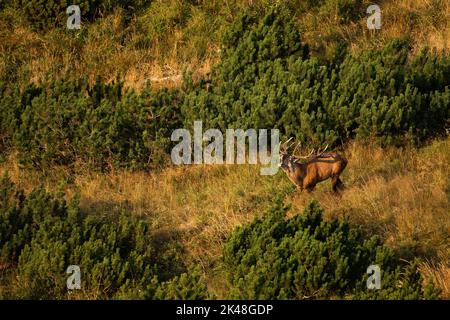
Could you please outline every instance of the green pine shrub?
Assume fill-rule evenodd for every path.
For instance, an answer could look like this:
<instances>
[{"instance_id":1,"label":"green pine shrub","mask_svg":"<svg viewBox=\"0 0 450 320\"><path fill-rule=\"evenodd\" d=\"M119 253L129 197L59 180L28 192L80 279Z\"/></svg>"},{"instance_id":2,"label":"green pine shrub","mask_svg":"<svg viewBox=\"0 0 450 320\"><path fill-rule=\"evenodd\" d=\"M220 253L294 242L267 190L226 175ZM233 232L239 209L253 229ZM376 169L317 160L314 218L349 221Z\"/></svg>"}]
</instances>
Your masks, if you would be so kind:
<instances>
[{"instance_id":1,"label":"green pine shrub","mask_svg":"<svg viewBox=\"0 0 450 320\"><path fill-rule=\"evenodd\" d=\"M374 237L366 239L358 228L352 227L346 219L342 221L335 220L327 221L323 220L323 212L316 202L311 202L305 209L303 213L288 219L285 216L288 208L282 206L282 201L278 200L274 207L262 217L256 219L250 224L237 228L228 239L223 250L223 264L231 283L230 298L243 299L324 299L328 298L379 299L436 299L439 293L431 284L424 286L422 278L415 262L408 264L397 259L392 251L383 245L378 238ZM368 278L367 269L371 265L379 265L381 270L381 290L367 290L366 283Z\"/></svg>"},{"instance_id":2,"label":"green pine shrub","mask_svg":"<svg viewBox=\"0 0 450 320\"><path fill-rule=\"evenodd\" d=\"M68 16L66 12L67 8L71 5L78 5L80 8L82 20L92 21L96 17L112 12L115 8L120 7L128 11L133 12L146 6L151 0L127 0L123 1L115 0L73 0L69 1L65 0L7 0L6 4L10 6L19 12L31 26L37 29L49 29L57 27L65 27Z\"/></svg>"},{"instance_id":3,"label":"green pine shrub","mask_svg":"<svg viewBox=\"0 0 450 320\"><path fill-rule=\"evenodd\" d=\"M199 271L184 273L186 269L180 258L180 247L172 241L156 245L152 235L152 231L148 223L124 212L118 217L100 217L83 213L78 207L76 200L67 203L63 193L51 194L40 188L34 190L28 195L13 184L5 173L0 181L0 265L7 268L11 279L9 283L0 282L0 286L7 286L0 291L7 298L44 299L62 299L78 292L69 292L66 286L66 281L69 276L66 272L68 265L79 265L81 272L81 291L82 297L101 299L105 298L198 299L210 297Z\"/></svg>"},{"instance_id":4,"label":"green pine shrub","mask_svg":"<svg viewBox=\"0 0 450 320\"><path fill-rule=\"evenodd\" d=\"M337 46L335 54L327 61L322 61L315 57L311 57L307 45L303 44L292 14L286 7L279 5L262 17L245 13L240 16L224 35L222 60L213 70L208 88L202 82L187 92L182 108L186 126L192 124L194 120L201 119L210 127L227 128L278 128L285 136L293 136L304 143L321 144L340 144L348 139L373 137L386 144L422 141L429 137L445 134L450 118L450 58L448 54L439 55L426 49L416 56L408 60L409 49L407 40L395 40L381 50L368 50L356 56L347 52L344 45Z\"/></svg>"},{"instance_id":5,"label":"green pine shrub","mask_svg":"<svg viewBox=\"0 0 450 320\"><path fill-rule=\"evenodd\" d=\"M98 170L122 167L133 169L145 169L161 163L168 158L170 135L173 129L180 127L180 115L177 111L178 91L165 89L154 92L149 89L138 94L131 90L125 90L121 82L106 84L98 80L94 86L88 86L86 79L72 81L58 81L42 86L31 85L22 92L18 89L4 90L1 99L2 108L1 112L3 116L0 120L2 143L5 151L13 149L18 150L18 160L25 165L29 164L38 167L47 167L51 165L69 165L80 164Z\"/></svg>"},{"instance_id":6,"label":"green pine shrub","mask_svg":"<svg viewBox=\"0 0 450 320\"><path fill-rule=\"evenodd\" d=\"M193 269L174 278L169 281L165 282L155 290L152 288L146 292L146 298L152 299L165 300L198 300L213 299L214 295L208 293L205 283L198 268L197 269Z\"/></svg>"}]
</instances>

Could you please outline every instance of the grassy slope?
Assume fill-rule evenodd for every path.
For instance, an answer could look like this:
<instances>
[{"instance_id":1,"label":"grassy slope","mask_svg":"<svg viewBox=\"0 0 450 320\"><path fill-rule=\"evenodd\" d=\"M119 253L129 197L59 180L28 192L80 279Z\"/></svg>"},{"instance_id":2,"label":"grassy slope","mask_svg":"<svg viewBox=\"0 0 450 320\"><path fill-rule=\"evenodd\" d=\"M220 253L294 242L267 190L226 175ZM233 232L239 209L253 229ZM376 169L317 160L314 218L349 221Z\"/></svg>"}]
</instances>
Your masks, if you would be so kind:
<instances>
[{"instance_id":1,"label":"grassy slope","mask_svg":"<svg viewBox=\"0 0 450 320\"><path fill-rule=\"evenodd\" d=\"M13 76L22 81L40 81L49 77L68 77L87 75L93 82L97 75L112 81L119 71L129 87L142 88L149 80L155 86L172 86L180 83L182 70L189 69L196 76L205 75L220 55L220 39L224 29L240 11L252 5L253 10L262 11L267 0L238 0L206 1L194 6L187 1L173 0L155 0L148 9L128 21L124 17L123 12L118 11L91 24L84 24L80 32L50 29L39 33L31 31L14 12L4 12L0 16L0 75L5 74L9 82ZM364 0L360 9L362 17L358 20L342 23L336 13L336 9L332 6L306 11L299 10L301 1L290 0L296 11L298 25L304 39L316 54L327 55L338 41L346 40L355 52L373 43L381 45L396 37L410 37L413 53L426 45L440 50L448 49L450 32L450 3L444 0L389 0L379 1L382 12L382 30L374 32L367 29L365 11L371 1Z\"/></svg>"},{"instance_id":2,"label":"grassy slope","mask_svg":"<svg viewBox=\"0 0 450 320\"><path fill-rule=\"evenodd\" d=\"M118 11L90 25L84 25L82 32L75 34L59 30L48 30L42 33L32 32L13 12L4 12L0 18L0 75L8 81L40 81L46 78L86 75L92 80L97 76L112 80L120 70L128 86L140 88L149 80L161 86L177 85L183 68L188 68L198 76L204 75L218 58L219 40L223 29L243 7L253 3L257 8L265 0L206 1L199 7L177 0L154 1L150 8L126 24L122 13ZM78 191L81 196L81 207L96 214L112 214L124 209L130 209L148 219L159 231L159 238L176 237L184 244L187 260L200 263L208 277L210 289L221 298L226 286L219 271L214 268L219 257L223 241L235 226L250 220L269 206L276 190L291 190L291 185L282 172L273 177L260 177L258 168L251 166L195 166L169 169L153 174L122 172L103 174L85 172L72 176L64 172L64 168L48 173L44 178L40 173L20 170L12 159L8 164L0 164L0 171L7 168L14 180L28 190L44 182L49 190L56 190L61 181L70 181L65 186L71 196ZM343 177L348 189L339 198L329 192L329 182L319 185L313 195L290 193L285 201L292 204L291 214L298 213L311 198L316 198L326 210L329 217L348 215L353 222L359 224L368 232L377 234L406 257L418 256L423 257L422 270L439 284L446 298L450 298L450 254L449 241L450 219L450 138L418 150L381 149L361 142L350 145L344 150L350 161ZM326 55L339 39L346 39L355 51L362 49L371 43L382 44L395 37L408 36L412 39L413 52L426 45L442 50L449 48L450 24L450 3L442 0L385 0L381 2L383 25L379 32L370 32L365 26L366 18L341 25L332 10L326 13L310 12L297 14L299 27L306 43L311 44L314 53ZM366 8L368 1L363 1Z\"/></svg>"},{"instance_id":3,"label":"grassy slope","mask_svg":"<svg viewBox=\"0 0 450 320\"><path fill-rule=\"evenodd\" d=\"M257 167L248 165L210 166L190 166L170 168L162 172L153 174L122 172L103 174L87 172L74 176L72 183L65 184L69 194L80 193L82 208L96 214L108 215L124 209L130 209L149 220L158 231L158 236L163 240L167 237L174 237L183 243L187 260L201 264L209 280L210 289L221 298L227 285L216 267L223 241L235 226L244 223L261 214L270 204L277 190L287 190L286 202L292 205L291 214L296 214L314 197L327 211L327 218L348 216L353 223L360 225L370 234L378 234L404 258L419 257L423 258L422 269L426 277L433 277L435 282L442 288L444 297L450 298L450 249L449 245L450 229L450 137L422 149L382 149L368 143L354 143L348 146L344 152L350 161L343 178L347 188L340 197L330 192L330 182L321 183L312 194L294 192L288 180L281 171L275 176L260 176ZM64 174L55 171L44 179L37 173L19 170L15 165L4 166L0 169L7 169L14 180L27 189L44 181L48 189L55 191Z\"/></svg>"}]
</instances>

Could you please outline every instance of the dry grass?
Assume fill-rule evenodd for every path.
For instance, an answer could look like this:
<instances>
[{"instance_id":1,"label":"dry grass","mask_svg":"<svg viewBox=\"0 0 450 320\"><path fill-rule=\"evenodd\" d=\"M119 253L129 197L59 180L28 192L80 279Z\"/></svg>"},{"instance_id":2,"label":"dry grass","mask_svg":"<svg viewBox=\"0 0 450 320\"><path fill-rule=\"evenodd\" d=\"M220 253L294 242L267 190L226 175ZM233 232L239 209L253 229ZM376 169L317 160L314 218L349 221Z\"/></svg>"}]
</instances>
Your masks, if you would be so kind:
<instances>
[{"instance_id":1,"label":"dry grass","mask_svg":"<svg viewBox=\"0 0 450 320\"><path fill-rule=\"evenodd\" d=\"M386 243L405 258L419 257L423 259L421 266L423 273L441 287L445 298L450 299L450 250L449 246L450 224L450 137L419 150L390 148L382 149L369 143L353 143L344 150L350 162L343 177L347 189L339 196L332 194L329 182L321 183L312 194L290 192L285 202L292 205L291 214L297 214L314 197L326 211L326 218L349 216L351 223L360 225L369 235L378 234ZM181 242L186 251L186 261L201 264L207 276L210 288L220 297L224 291L225 282L214 270L214 264L220 256L223 241L237 225L245 223L262 214L271 203L277 190L289 188L290 183L281 171L275 176L260 176L257 167L248 165L198 166L170 168L159 173L119 172L106 174L88 173L76 175L66 188L69 196L77 192L81 195L81 209L101 215L109 215L125 210L130 210L149 221L157 231L157 237L174 237ZM49 190L55 190L63 174L56 170L43 180L38 173L20 170L17 166L11 164L0 169L8 169L12 179L28 190L42 182Z\"/></svg>"},{"instance_id":2,"label":"dry grass","mask_svg":"<svg viewBox=\"0 0 450 320\"><path fill-rule=\"evenodd\" d=\"M249 167L234 168L230 167L202 167L168 169L160 174L150 175L139 173L121 173L104 176L78 176L75 181L82 198L81 207L96 212L107 212L119 208L128 207L140 216L147 217L162 234L178 236L183 242L189 256L206 266L211 260L220 254L222 241L237 224L247 221L257 213L259 197L269 197L269 187L255 189L260 177L254 175L254 171Z\"/></svg>"},{"instance_id":3,"label":"dry grass","mask_svg":"<svg viewBox=\"0 0 450 320\"><path fill-rule=\"evenodd\" d=\"M85 75L93 82L98 75L107 81L115 79L119 73L125 81L125 85L139 90L150 83L156 88L179 86L183 70L190 70L196 79L211 71L211 66L219 60L220 35L224 28L233 18L237 12L250 3L260 7L263 1L238 0L232 7L227 3L205 3L200 7L196 7L182 1L171 0L169 1L155 1L148 10L129 22L125 21L124 14L119 10L89 25L83 25L83 31L76 33L54 30L38 34L27 27L12 13L4 13L5 19L0 16L0 74L23 77L25 81L41 82L49 77L55 78ZM299 13L298 22L304 40L311 45L314 51L330 53L338 39L346 39L351 45L353 50L357 51L375 43L381 45L392 39L405 36L411 38L414 54L426 45L441 51L449 48L450 26L450 2L442 0L387 0L379 2L382 12L382 29L375 32L367 30L365 8L369 5L369 1L364 1L362 18L357 21L343 24L331 12L320 15L311 11L307 13ZM170 26L160 31L156 26L160 24ZM15 21L11 24L7 23L8 19ZM184 16L181 23L176 23Z\"/></svg>"},{"instance_id":4,"label":"dry grass","mask_svg":"<svg viewBox=\"0 0 450 320\"><path fill-rule=\"evenodd\" d=\"M425 47L435 48L439 53L449 49L450 43L450 2L442 0L399 0L393 1L386 0L376 2L380 6L382 24L380 30L369 30L366 25L368 14L364 14L361 19L343 25L333 14L320 17L316 14L309 13L299 17L303 36L306 42L312 45L313 50L331 52L335 44L331 39L343 39L350 43L353 52L358 52L374 44L380 46L393 39L406 37L410 39L412 47L411 53L415 54ZM364 0L362 7L364 11L373 1Z\"/></svg>"},{"instance_id":5,"label":"dry grass","mask_svg":"<svg viewBox=\"0 0 450 320\"><path fill-rule=\"evenodd\" d=\"M156 88L177 86L181 83L183 70L190 70L196 78L209 72L211 66L217 58L217 47L209 40L202 45L206 48L201 52L195 47L196 43L186 42L184 38L187 31L183 26L175 27L160 39L146 39L147 30L138 28L139 23L136 19L126 23L123 11L118 10L103 19L99 19L91 25L82 25L83 31L76 33L67 32L63 30L49 30L45 32L35 32L25 25L18 22L10 24L0 18L0 73L23 77L22 81L38 83L44 81L50 77L54 79L63 77L68 78L86 76L92 84L98 76L107 81L114 81L118 75L125 81L125 86L139 90L148 85ZM9 13L10 18L15 19L14 13ZM7 12L3 15L8 16Z\"/></svg>"}]
</instances>

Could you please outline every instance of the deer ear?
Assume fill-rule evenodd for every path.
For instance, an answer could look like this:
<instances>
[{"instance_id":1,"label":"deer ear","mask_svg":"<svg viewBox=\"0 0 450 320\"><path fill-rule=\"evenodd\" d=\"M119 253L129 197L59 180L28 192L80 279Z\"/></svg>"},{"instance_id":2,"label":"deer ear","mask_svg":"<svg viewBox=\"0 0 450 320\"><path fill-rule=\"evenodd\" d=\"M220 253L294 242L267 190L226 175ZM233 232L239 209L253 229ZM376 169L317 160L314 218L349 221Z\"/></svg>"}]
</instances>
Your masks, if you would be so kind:
<instances>
[{"instance_id":1,"label":"deer ear","mask_svg":"<svg viewBox=\"0 0 450 320\"><path fill-rule=\"evenodd\" d=\"M295 163L300 163L301 159L300 159L297 158L292 161Z\"/></svg>"}]
</instances>

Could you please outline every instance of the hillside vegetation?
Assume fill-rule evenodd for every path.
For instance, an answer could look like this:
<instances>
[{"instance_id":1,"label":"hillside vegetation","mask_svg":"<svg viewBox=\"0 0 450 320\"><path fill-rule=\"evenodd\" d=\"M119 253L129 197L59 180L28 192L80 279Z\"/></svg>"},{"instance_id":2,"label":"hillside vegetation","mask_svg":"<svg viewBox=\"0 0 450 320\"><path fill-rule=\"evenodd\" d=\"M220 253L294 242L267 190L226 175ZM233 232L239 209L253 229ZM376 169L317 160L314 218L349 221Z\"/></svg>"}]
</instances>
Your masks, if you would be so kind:
<instances>
[{"instance_id":1,"label":"hillside vegetation","mask_svg":"<svg viewBox=\"0 0 450 320\"><path fill-rule=\"evenodd\" d=\"M325 143L335 147L351 139L373 138L385 145L422 142L426 139L446 134L450 116L450 56L425 49L412 58L408 58L410 46L407 40L394 40L380 49L372 48L360 54L352 54L342 42L329 60L323 61L311 54L308 44L304 43L287 6L273 7L264 17L245 12L240 14L224 34L222 58L215 66L209 77L195 83L190 74L186 74L181 88L154 90L147 88L139 92L124 88L122 80L108 84L99 79L91 86L87 79L52 79L40 84L31 83L24 87L20 82L0 81L1 98L0 141L4 153L15 151L21 164L44 168L55 165L82 166L99 170L114 168L148 169L165 164L171 147L170 133L177 128L192 128L194 121L202 120L205 128L218 128L223 132L228 128L279 128L283 137L294 137L301 142L316 146Z\"/></svg>"},{"instance_id":2,"label":"hillside vegetation","mask_svg":"<svg viewBox=\"0 0 450 320\"><path fill-rule=\"evenodd\" d=\"M4 172L0 184L0 298L99 299L204 299L211 298L322 299L450 299L450 137L450 56L448 52L449 6L446 1L382 1L383 25L380 31L370 31L365 27L367 2L362 0L284 1L147 1L75 0L85 12L81 31L65 29L65 2L11 0L0 3L0 172ZM282 171L273 176L260 176L258 165L171 166L171 132L179 127L191 129L195 120L203 121L203 128L279 129L283 140L292 137L303 143L301 152L325 144L343 153L350 160L342 177L346 187L341 194L331 193L329 182L321 183L312 194L298 193ZM367 266L380 264L383 277L382 290L366 290ZM66 290L67 266L79 265L82 271L82 290Z\"/></svg>"},{"instance_id":3,"label":"hillside vegetation","mask_svg":"<svg viewBox=\"0 0 450 320\"><path fill-rule=\"evenodd\" d=\"M244 225L257 217L261 217L277 198L274 194L281 194L285 205L292 206L287 214L289 218L303 211L312 199L317 200L324 209L324 220L348 218L351 225L360 226L367 236L377 235L397 256L412 262L416 258L420 259L419 268L426 279L432 279L442 291L442 297L449 298L450 269L448 263L450 258L449 241L450 220L448 216L450 205L450 139L445 139L420 150L411 148L401 149L391 147L383 149L368 143L353 143L346 148L345 153L349 160L349 167L344 171L343 180L347 188L340 198L334 195L328 182L320 185L312 195L295 193L290 183L281 171L275 176L260 176L257 166L201 166L167 169L160 173L127 172L101 173L86 172L75 175L57 169L44 177L39 172L23 170L12 164L2 166L0 170L7 170L13 181L28 194L37 184L54 193L62 189L66 190L66 196L70 199L79 194L79 210L104 220L118 217L124 211L147 222L155 240L181 244L177 250L185 264L200 266L210 291L218 297L226 297L230 287L220 263L224 243L236 226ZM88 292L89 297L94 298L93 294Z\"/></svg>"},{"instance_id":4,"label":"hillside vegetation","mask_svg":"<svg viewBox=\"0 0 450 320\"><path fill-rule=\"evenodd\" d=\"M60 78L71 78L85 75L93 84L98 76L109 82L115 79L119 72L126 81L127 86L140 89L151 82L153 86L180 86L184 69L190 70L197 78L206 75L220 58L221 39L225 31L244 10L263 17L274 1L264 0L223 0L205 1L175 0L73 0L70 4L80 4L82 12L82 31L76 32L64 29L66 19L65 10L67 6L66 1L37 1L5 0L0 15L0 73L24 82ZM289 6L296 26L315 54L322 57L330 57L337 46L343 41L349 44L354 53L373 46L380 47L394 39L405 36L410 42L412 54L427 46L441 51L449 47L450 23L450 4L444 0L385 0L377 2L382 10L382 29L376 32L368 30L366 26L366 9L372 2L365 0L321 0L315 1L290 0L282 2Z\"/></svg>"}]
</instances>

